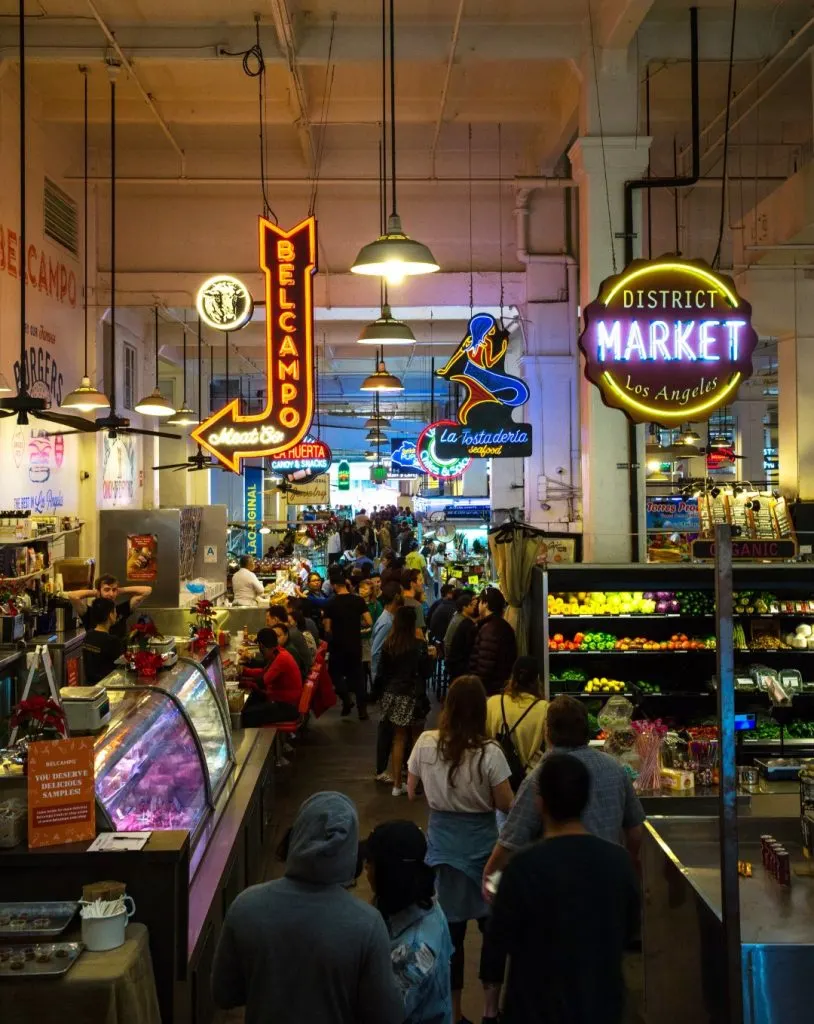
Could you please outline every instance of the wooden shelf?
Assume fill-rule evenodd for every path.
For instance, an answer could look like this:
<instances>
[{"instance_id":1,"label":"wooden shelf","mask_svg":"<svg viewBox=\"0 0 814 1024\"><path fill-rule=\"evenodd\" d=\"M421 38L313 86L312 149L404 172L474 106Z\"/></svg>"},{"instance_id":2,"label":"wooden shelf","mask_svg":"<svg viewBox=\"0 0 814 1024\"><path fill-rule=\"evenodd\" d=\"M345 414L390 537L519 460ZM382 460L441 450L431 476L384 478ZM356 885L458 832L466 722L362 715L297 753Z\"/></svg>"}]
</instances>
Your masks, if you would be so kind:
<instances>
[{"instance_id":1,"label":"wooden shelf","mask_svg":"<svg viewBox=\"0 0 814 1024\"><path fill-rule=\"evenodd\" d=\"M79 525L81 526L68 530L47 534L42 534L32 537L10 540L0 539L0 546L22 546L37 541L52 541L67 535L80 532L83 524Z\"/></svg>"}]
</instances>

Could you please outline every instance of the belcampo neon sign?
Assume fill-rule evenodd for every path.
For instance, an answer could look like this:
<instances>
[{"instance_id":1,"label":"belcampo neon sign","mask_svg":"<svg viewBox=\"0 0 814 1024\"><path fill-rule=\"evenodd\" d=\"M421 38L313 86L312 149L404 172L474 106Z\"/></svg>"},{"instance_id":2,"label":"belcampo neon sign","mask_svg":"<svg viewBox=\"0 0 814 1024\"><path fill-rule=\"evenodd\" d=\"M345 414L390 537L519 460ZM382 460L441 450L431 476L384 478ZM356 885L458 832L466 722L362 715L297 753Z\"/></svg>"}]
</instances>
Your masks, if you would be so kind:
<instances>
[{"instance_id":1,"label":"belcampo neon sign","mask_svg":"<svg viewBox=\"0 0 814 1024\"><path fill-rule=\"evenodd\" d=\"M585 327L578 343L585 357L586 378L599 387L606 405L623 410L634 422L674 423L708 418L712 411L735 397L739 384L752 373L751 357L758 339L751 325L751 306L736 293L730 280L720 276L701 262L667 258L633 263L620 275L602 283L598 298L585 308Z\"/></svg>"}]
</instances>

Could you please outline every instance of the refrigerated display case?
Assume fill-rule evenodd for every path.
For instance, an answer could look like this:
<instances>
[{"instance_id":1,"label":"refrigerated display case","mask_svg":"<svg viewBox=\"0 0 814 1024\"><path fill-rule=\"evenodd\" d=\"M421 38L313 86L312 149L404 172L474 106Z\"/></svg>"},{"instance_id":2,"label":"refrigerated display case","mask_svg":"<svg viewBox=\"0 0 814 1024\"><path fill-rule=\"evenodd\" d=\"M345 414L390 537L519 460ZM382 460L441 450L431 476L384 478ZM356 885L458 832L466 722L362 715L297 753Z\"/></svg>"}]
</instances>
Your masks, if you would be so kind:
<instances>
[{"instance_id":1,"label":"refrigerated display case","mask_svg":"<svg viewBox=\"0 0 814 1024\"><path fill-rule=\"evenodd\" d=\"M128 671L117 670L107 676L101 683L107 688L113 709L118 706L117 692L135 689L150 690L161 694L164 701L173 703L193 731L195 745L203 758L209 803L213 803L218 797L230 774L235 762L229 717L218 674L212 664L220 659L216 648L215 657L204 663L184 658L151 680L141 678ZM133 719L128 726L121 726L138 734L131 737L131 743L139 743L143 730ZM113 718L105 735L99 741L98 750L113 725ZM97 779L100 767L97 763Z\"/></svg>"}]
</instances>

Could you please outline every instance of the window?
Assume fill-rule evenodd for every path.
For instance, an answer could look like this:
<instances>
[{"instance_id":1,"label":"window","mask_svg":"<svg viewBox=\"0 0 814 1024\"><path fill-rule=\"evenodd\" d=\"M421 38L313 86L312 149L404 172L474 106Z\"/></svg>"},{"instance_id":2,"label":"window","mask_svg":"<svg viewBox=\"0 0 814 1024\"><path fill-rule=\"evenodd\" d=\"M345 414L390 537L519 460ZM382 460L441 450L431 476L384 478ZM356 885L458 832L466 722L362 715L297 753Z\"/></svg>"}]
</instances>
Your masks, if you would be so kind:
<instances>
[{"instance_id":1,"label":"window","mask_svg":"<svg viewBox=\"0 0 814 1024\"><path fill-rule=\"evenodd\" d=\"M123 342L122 345L124 355L123 364L123 405L126 410L133 410L136 401L137 387L136 354L136 349L130 344Z\"/></svg>"},{"instance_id":2,"label":"window","mask_svg":"<svg viewBox=\"0 0 814 1024\"><path fill-rule=\"evenodd\" d=\"M60 244L75 256L79 254L78 239L78 226L77 205L73 199L57 185L46 177L44 181L43 206L44 212L44 227L45 235Z\"/></svg>"}]
</instances>

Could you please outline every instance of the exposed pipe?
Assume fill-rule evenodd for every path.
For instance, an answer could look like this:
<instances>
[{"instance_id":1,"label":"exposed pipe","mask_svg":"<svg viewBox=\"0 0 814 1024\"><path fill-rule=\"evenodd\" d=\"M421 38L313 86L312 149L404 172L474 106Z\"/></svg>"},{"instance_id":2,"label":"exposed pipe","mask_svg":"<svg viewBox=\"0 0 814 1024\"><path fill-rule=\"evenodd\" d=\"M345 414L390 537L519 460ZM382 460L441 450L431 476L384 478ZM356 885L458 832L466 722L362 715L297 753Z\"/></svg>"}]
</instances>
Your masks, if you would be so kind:
<instances>
[{"instance_id":1,"label":"exposed pipe","mask_svg":"<svg viewBox=\"0 0 814 1024\"><path fill-rule=\"evenodd\" d=\"M452 70L457 49L461 23L464 10L465 0L459 0L450 45L444 81L441 94L439 112L435 127L431 151L431 168L434 175L435 171L437 148L443 121L447 100Z\"/></svg>"},{"instance_id":2,"label":"exposed pipe","mask_svg":"<svg viewBox=\"0 0 814 1024\"><path fill-rule=\"evenodd\" d=\"M117 185L194 185L217 186L248 186L255 187L260 184L260 177L198 177L182 174L171 176L123 176L117 179ZM493 187L499 186L522 189L557 189L576 187L572 178L520 177L515 179L491 177L476 177L471 180L473 185ZM412 185L470 185L469 177L399 176L399 184ZM345 177L321 177L318 182L324 186L354 186L379 184L378 177L363 176ZM312 176L266 178L267 184L273 186L309 186L313 184ZM108 179L101 176L89 176L89 182L106 183ZM66 181L83 180L82 175L65 175ZM755 178L751 177L744 181L753 182Z\"/></svg>"},{"instance_id":3,"label":"exposed pipe","mask_svg":"<svg viewBox=\"0 0 814 1024\"><path fill-rule=\"evenodd\" d=\"M133 81L162 131L179 157L182 177L185 171L186 159L184 151L177 142L164 118L158 109L152 96L143 86L132 64L121 48L114 33L107 24L92 0L86 0L89 9L128 75Z\"/></svg>"},{"instance_id":4,"label":"exposed pipe","mask_svg":"<svg viewBox=\"0 0 814 1024\"><path fill-rule=\"evenodd\" d=\"M700 113L699 88L698 8L690 7L690 14L692 159L692 170L690 175L685 177L653 178L644 178L626 181L624 187L624 262L626 267L633 259L634 240L633 199L634 191L662 188L679 188L694 185L700 178ZM638 462L638 443L636 425L632 421L628 423L629 512L631 540L631 562L640 562L639 544L640 540L639 514L640 494Z\"/></svg>"}]
</instances>

